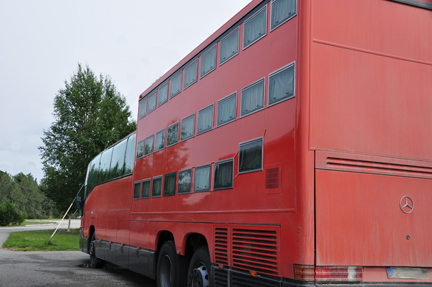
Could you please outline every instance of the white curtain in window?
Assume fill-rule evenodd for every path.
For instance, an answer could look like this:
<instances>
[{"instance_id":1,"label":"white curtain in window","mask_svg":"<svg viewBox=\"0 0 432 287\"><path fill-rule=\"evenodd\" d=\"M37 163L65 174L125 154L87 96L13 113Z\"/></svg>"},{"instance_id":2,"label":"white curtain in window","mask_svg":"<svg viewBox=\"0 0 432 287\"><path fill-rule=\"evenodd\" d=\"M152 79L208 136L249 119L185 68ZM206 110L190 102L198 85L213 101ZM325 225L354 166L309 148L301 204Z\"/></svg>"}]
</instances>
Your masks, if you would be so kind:
<instances>
[{"instance_id":1,"label":"white curtain in window","mask_svg":"<svg viewBox=\"0 0 432 287\"><path fill-rule=\"evenodd\" d=\"M184 76L184 88L185 88L196 82L197 78L197 68L198 64L196 59L194 63L193 63L185 69Z\"/></svg>"},{"instance_id":2,"label":"white curtain in window","mask_svg":"<svg viewBox=\"0 0 432 287\"><path fill-rule=\"evenodd\" d=\"M226 163L220 164L216 166L215 179L214 187L217 188L232 187L233 171L233 162L228 162Z\"/></svg>"},{"instance_id":3,"label":"white curtain in window","mask_svg":"<svg viewBox=\"0 0 432 287\"><path fill-rule=\"evenodd\" d=\"M282 23L294 14L296 10L296 0L276 0L272 2L271 17L271 28L273 29Z\"/></svg>"},{"instance_id":4,"label":"white curtain in window","mask_svg":"<svg viewBox=\"0 0 432 287\"><path fill-rule=\"evenodd\" d=\"M265 35L266 31L266 9L263 9L262 11L246 22L245 21L244 28L244 47L245 47L251 44L256 40L261 37Z\"/></svg>"},{"instance_id":5,"label":"white curtain in window","mask_svg":"<svg viewBox=\"0 0 432 287\"><path fill-rule=\"evenodd\" d=\"M156 134L155 145L155 151L163 149L165 144L165 130L162 131Z\"/></svg>"},{"instance_id":6,"label":"white curtain in window","mask_svg":"<svg viewBox=\"0 0 432 287\"><path fill-rule=\"evenodd\" d=\"M156 106L156 92L155 92L151 95L150 96L148 100L148 113L152 112L151 111L155 110Z\"/></svg>"},{"instance_id":7,"label":"white curtain in window","mask_svg":"<svg viewBox=\"0 0 432 287\"><path fill-rule=\"evenodd\" d=\"M179 74L175 76L175 77L171 79L170 94L170 98L176 95L181 92L181 81L182 75L180 72Z\"/></svg>"},{"instance_id":8,"label":"white curtain in window","mask_svg":"<svg viewBox=\"0 0 432 287\"><path fill-rule=\"evenodd\" d=\"M208 167L198 168L196 169L195 176L195 190L207 190L211 187L209 186L210 180L210 166L206 166Z\"/></svg>"},{"instance_id":9,"label":"white curtain in window","mask_svg":"<svg viewBox=\"0 0 432 287\"><path fill-rule=\"evenodd\" d=\"M167 101L168 89L168 84L165 84L164 86L159 89L158 100L158 107Z\"/></svg>"},{"instance_id":10,"label":"white curtain in window","mask_svg":"<svg viewBox=\"0 0 432 287\"><path fill-rule=\"evenodd\" d=\"M154 179L153 182L153 191L152 195L155 196L160 196L161 194L161 189L162 179L160 178L156 179Z\"/></svg>"},{"instance_id":11,"label":"white curtain in window","mask_svg":"<svg viewBox=\"0 0 432 287\"><path fill-rule=\"evenodd\" d=\"M212 106L200 111L198 117L198 133L208 130L212 129L213 125L213 106Z\"/></svg>"},{"instance_id":12,"label":"white curtain in window","mask_svg":"<svg viewBox=\"0 0 432 287\"><path fill-rule=\"evenodd\" d=\"M201 56L201 62L200 73L201 77L205 76L208 73L214 69L215 69L216 63L216 46L215 46L212 48L207 52Z\"/></svg>"},{"instance_id":13,"label":"white curtain in window","mask_svg":"<svg viewBox=\"0 0 432 287\"><path fill-rule=\"evenodd\" d=\"M224 123L235 119L236 115L236 98L235 94L219 102L218 107L218 117L217 124L220 125Z\"/></svg>"},{"instance_id":14,"label":"white curtain in window","mask_svg":"<svg viewBox=\"0 0 432 287\"><path fill-rule=\"evenodd\" d=\"M269 104L272 104L280 100L294 96L294 65L276 74L271 76L269 80Z\"/></svg>"},{"instance_id":15,"label":"white curtain in window","mask_svg":"<svg viewBox=\"0 0 432 287\"><path fill-rule=\"evenodd\" d=\"M223 40L221 41L220 48L220 63L222 63L226 61L238 53L239 43L239 29L237 28L232 34Z\"/></svg>"},{"instance_id":16,"label":"white curtain in window","mask_svg":"<svg viewBox=\"0 0 432 287\"><path fill-rule=\"evenodd\" d=\"M175 194L175 193L176 175L170 175L165 177L164 191L164 195L171 195Z\"/></svg>"},{"instance_id":17,"label":"white curtain in window","mask_svg":"<svg viewBox=\"0 0 432 287\"><path fill-rule=\"evenodd\" d=\"M242 91L242 105L241 109L242 113L242 116L250 113L263 107L264 103L264 81L262 81Z\"/></svg>"},{"instance_id":18,"label":"white curtain in window","mask_svg":"<svg viewBox=\"0 0 432 287\"><path fill-rule=\"evenodd\" d=\"M142 183L142 195L140 195L144 198L145 197L149 197L150 193L150 181L146 181Z\"/></svg>"},{"instance_id":19,"label":"white curtain in window","mask_svg":"<svg viewBox=\"0 0 432 287\"><path fill-rule=\"evenodd\" d=\"M181 138L182 140L193 136L194 134L194 127L195 115L193 115L186 118L182 120L181 134Z\"/></svg>"}]
</instances>

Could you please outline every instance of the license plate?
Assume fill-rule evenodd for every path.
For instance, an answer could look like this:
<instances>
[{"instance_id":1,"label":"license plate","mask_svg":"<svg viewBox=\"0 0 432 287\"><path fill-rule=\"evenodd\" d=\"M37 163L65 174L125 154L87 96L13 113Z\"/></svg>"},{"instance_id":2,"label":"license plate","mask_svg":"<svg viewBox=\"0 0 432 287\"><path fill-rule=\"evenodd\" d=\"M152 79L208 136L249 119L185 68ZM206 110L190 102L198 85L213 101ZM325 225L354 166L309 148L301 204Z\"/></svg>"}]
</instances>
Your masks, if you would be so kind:
<instances>
[{"instance_id":1,"label":"license plate","mask_svg":"<svg viewBox=\"0 0 432 287\"><path fill-rule=\"evenodd\" d=\"M389 279L413 279L428 280L430 279L427 268L420 268L400 267L387 267L387 274Z\"/></svg>"}]
</instances>

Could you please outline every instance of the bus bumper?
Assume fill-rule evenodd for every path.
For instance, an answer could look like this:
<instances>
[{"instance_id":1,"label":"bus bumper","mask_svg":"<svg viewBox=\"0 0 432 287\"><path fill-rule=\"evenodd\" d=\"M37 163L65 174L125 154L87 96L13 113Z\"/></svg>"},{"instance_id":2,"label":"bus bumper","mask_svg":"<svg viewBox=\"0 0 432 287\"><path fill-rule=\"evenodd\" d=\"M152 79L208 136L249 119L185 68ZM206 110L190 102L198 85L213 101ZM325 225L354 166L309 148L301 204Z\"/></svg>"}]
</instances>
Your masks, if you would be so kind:
<instances>
[{"instance_id":1,"label":"bus bumper","mask_svg":"<svg viewBox=\"0 0 432 287\"><path fill-rule=\"evenodd\" d=\"M88 250L88 242L89 238L84 237L82 233L83 232L81 228L80 233L79 241L80 249L81 251L87 253L87 254L89 253Z\"/></svg>"}]
</instances>

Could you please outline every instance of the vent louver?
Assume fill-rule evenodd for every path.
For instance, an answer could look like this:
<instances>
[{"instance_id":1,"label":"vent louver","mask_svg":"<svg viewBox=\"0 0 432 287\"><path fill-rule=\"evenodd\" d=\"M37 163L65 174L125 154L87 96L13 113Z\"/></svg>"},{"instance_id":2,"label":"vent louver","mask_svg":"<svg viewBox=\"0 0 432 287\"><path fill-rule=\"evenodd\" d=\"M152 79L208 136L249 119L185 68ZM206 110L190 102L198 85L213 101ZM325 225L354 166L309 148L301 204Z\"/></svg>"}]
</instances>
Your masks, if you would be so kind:
<instances>
[{"instance_id":1,"label":"vent louver","mask_svg":"<svg viewBox=\"0 0 432 287\"><path fill-rule=\"evenodd\" d=\"M218 264L228 265L228 229L226 228L220 228L216 227L215 230L215 245L214 249L215 257L215 262Z\"/></svg>"},{"instance_id":2,"label":"vent louver","mask_svg":"<svg viewBox=\"0 0 432 287\"><path fill-rule=\"evenodd\" d=\"M279 271L278 265L279 259L279 247L278 234L276 230L270 230L238 229L234 228L232 232L232 264L234 268L250 271L255 271L261 274L265 274L273 276L279 276Z\"/></svg>"},{"instance_id":3,"label":"vent louver","mask_svg":"<svg viewBox=\"0 0 432 287\"><path fill-rule=\"evenodd\" d=\"M265 188L268 189L274 189L279 188L279 168L271 168L266 170L266 175Z\"/></svg>"}]
</instances>

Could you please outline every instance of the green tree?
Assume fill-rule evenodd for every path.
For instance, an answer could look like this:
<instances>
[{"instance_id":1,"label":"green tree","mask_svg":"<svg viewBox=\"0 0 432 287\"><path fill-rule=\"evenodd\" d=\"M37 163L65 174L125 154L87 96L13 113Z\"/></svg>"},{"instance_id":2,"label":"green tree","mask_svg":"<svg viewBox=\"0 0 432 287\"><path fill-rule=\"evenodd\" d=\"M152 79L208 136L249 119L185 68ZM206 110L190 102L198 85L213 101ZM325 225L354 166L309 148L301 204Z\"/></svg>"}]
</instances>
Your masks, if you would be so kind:
<instances>
[{"instance_id":1,"label":"green tree","mask_svg":"<svg viewBox=\"0 0 432 287\"><path fill-rule=\"evenodd\" d=\"M69 82L65 81L65 88L59 90L54 100L54 121L48 130L44 130L43 144L40 148L44 174L41 184L41 188L48 198L52 199L60 211L66 211L85 179L87 166L91 159L107 147L136 130L136 123L131 118L131 113L124 97L119 93L109 77L101 75L97 77L87 65L84 69L79 63L77 72L73 74Z\"/></svg>"}]
</instances>

